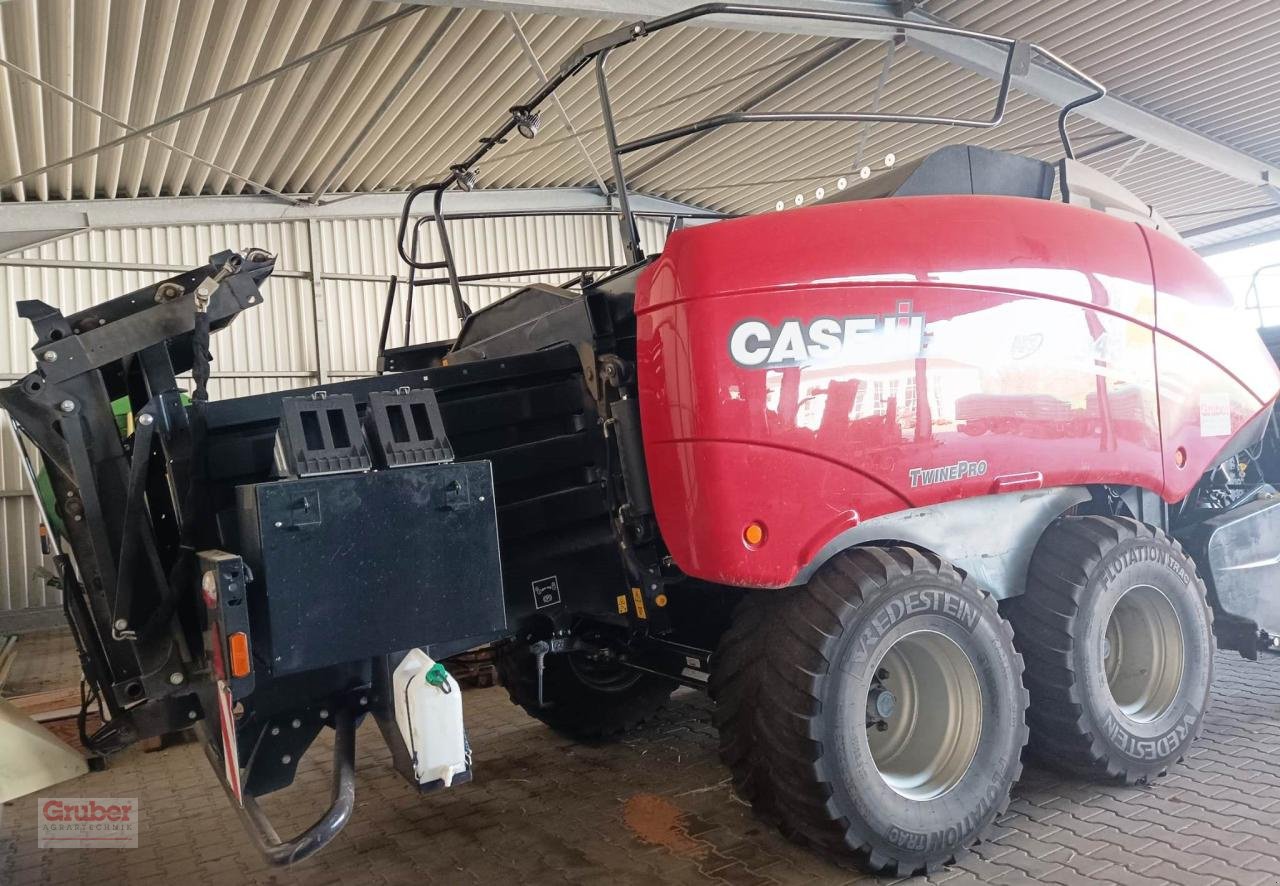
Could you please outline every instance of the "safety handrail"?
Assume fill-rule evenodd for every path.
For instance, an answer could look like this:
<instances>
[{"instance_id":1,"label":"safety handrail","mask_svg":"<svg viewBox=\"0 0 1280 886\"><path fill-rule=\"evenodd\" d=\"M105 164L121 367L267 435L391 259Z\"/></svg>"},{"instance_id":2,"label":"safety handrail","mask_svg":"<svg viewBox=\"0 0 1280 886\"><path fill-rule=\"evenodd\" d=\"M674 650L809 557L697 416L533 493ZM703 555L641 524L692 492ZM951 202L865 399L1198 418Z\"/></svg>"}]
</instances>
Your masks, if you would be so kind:
<instances>
[{"instance_id":1,"label":"safety handrail","mask_svg":"<svg viewBox=\"0 0 1280 886\"><path fill-rule=\"evenodd\" d=\"M385 303L378 352L380 356L385 353L399 285L404 284L408 287L404 325L404 344L409 344L414 302L413 293L416 287L449 284L455 301L455 308L460 321L470 314L469 308L461 299L460 287L464 284L521 277L538 277L569 273L577 276L559 285L567 287L581 284L585 275L602 273L613 269L613 265L588 264L541 268L533 268L458 274L446 228L440 232L444 260L418 261L422 228L442 217L445 222L451 221L525 217L614 216L618 210L607 206L568 208L536 208L517 210L482 210L447 212L440 216L433 211L418 217L413 225L409 252L406 258L403 248L411 200L407 200L402 212L400 233L401 255L409 269L408 279L391 276ZM705 211L642 211L636 213L637 217L660 218L672 221L689 220L713 221L733 216L728 214ZM449 270L445 275L421 278L416 276L417 270ZM414 193L424 193L434 186L426 185L415 189Z\"/></svg>"},{"instance_id":2,"label":"safety handrail","mask_svg":"<svg viewBox=\"0 0 1280 886\"><path fill-rule=\"evenodd\" d=\"M1058 129L1066 157L1075 158L1065 123L1071 111L1106 95L1105 86L1037 44L928 21L905 20L849 12L794 9L786 7L733 3L706 3L656 19L632 23L588 41L571 51L560 65L523 103L512 108L503 123L441 180L412 188L406 197L398 230L398 252L412 271L445 269L458 318L463 319L468 315L442 209L444 192L456 185L467 191L474 185L474 167L562 85L594 61L597 89L618 204L599 212L618 216L627 265L643 260L636 217L632 209L621 159L627 153L730 125L783 122L885 122L991 128L1003 121L1014 70L1035 53L1090 90L1088 94L1063 105L1058 114ZM990 116L976 118L884 113L808 111L782 112L733 112L720 114L619 144L609 98L605 67L610 52L656 32L712 15L755 16L823 21L885 28L887 36L896 37L912 31L983 41L1004 49L1005 56L994 108ZM445 257L439 262L417 262L417 231L415 227L414 255L405 247L409 220L418 197L433 192L433 211L429 217L435 221Z\"/></svg>"},{"instance_id":3,"label":"safety handrail","mask_svg":"<svg viewBox=\"0 0 1280 886\"><path fill-rule=\"evenodd\" d=\"M1265 318L1264 311L1267 306L1263 306L1259 282L1264 272L1280 268L1280 263L1269 263L1257 267L1251 276L1249 285L1244 297L1242 306L1243 310L1255 309L1258 316L1258 324L1260 328L1265 325Z\"/></svg>"}]
</instances>

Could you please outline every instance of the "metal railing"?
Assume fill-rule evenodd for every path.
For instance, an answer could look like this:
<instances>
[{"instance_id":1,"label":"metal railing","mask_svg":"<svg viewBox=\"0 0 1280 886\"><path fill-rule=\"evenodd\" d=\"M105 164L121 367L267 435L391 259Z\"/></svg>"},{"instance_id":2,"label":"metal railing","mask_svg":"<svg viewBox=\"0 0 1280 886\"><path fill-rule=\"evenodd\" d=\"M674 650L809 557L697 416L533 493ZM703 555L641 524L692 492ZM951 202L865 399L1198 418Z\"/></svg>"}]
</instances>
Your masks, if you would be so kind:
<instances>
[{"instance_id":1,"label":"metal railing","mask_svg":"<svg viewBox=\"0 0 1280 886\"><path fill-rule=\"evenodd\" d=\"M413 223L407 257L408 273L406 280L391 275L385 301L378 350L380 358L386 352L396 300L401 284L407 287L402 343L410 345L416 287L449 285L456 315L463 321L472 312L462 297L461 286L493 280L571 274L571 278L557 284L565 288L580 286L597 274L613 270L614 265L589 264L483 272L467 274L459 274L446 225L447 221L531 217L578 217L615 216L619 210L607 206L574 208L480 211L450 213L430 212L420 217ZM683 221L694 220L712 221L730 217L724 213L667 211L641 211L634 214L639 217L668 219L670 228ZM433 261L419 261L422 228L435 224L444 258ZM405 254L403 242L408 219L402 215L399 239L401 256ZM417 277L418 270L445 270L444 276ZM442 191L438 191L435 205L439 207Z\"/></svg>"},{"instance_id":2,"label":"metal railing","mask_svg":"<svg viewBox=\"0 0 1280 886\"><path fill-rule=\"evenodd\" d=\"M874 122L940 125L987 129L998 126L1004 117L1013 74L1037 55L1086 87L1089 93L1062 106L1056 123L1066 157L1074 157L1065 121L1071 111L1106 95L1104 86L1039 45L942 24L832 11L815 11L734 3L707 3L653 20L635 22L586 42L570 52L553 75L547 78L523 103L512 108L507 118L443 179L413 188L405 199L398 230L398 251L410 271L443 270L445 275L430 282L449 284L458 318L464 319L469 313L460 293L464 278L458 274L445 221L450 218L482 217L486 214L446 215L443 211L444 193L454 185L469 191L475 184L474 166L516 129L528 138L531 116L558 88L594 62L597 93L613 175L617 206L583 214L606 214L618 217L627 266L644 260L635 213L631 205L622 160L626 154L731 125L788 122ZM915 31L981 41L1003 49L1005 57L992 111L988 117L957 117L871 112L802 111L722 113L625 142L619 142L609 95L606 67L611 52L657 32L715 14L823 21L884 28L889 38ZM444 258L428 262L418 261L418 233L426 220L434 220ZM415 201L427 192L433 195L433 210L415 224L411 245L405 242ZM469 280L490 279L498 275L466 275ZM552 273L577 269L551 269L526 273ZM390 295L385 325L390 321Z\"/></svg>"},{"instance_id":3,"label":"metal railing","mask_svg":"<svg viewBox=\"0 0 1280 886\"><path fill-rule=\"evenodd\" d=\"M1259 328L1267 326L1265 311L1269 309L1273 310L1280 306L1280 301L1264 305L1260 286L1260 282L1265 272L1280 271L1280 263L1269 263L1257 267L1251 276L1249 286L1245 294L1242 307L1246 310L1254 310L1257 314ZM1280 277L1280 273L1272 276Z\"/></svg>"}]
</instances>

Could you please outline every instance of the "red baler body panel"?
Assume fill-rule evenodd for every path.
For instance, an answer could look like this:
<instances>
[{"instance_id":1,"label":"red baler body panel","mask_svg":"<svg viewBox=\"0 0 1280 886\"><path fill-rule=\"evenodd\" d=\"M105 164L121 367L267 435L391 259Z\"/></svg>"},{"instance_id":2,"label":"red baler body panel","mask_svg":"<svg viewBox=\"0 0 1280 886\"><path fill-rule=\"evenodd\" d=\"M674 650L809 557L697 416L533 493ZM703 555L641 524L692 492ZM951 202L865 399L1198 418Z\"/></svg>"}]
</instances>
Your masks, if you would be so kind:
<instances>
[{"instance_id":1,"label":"red baler body panel","mask_svg":"<svg viewBox=\"0 0 1280 886\"><path fill-rule=\"evenodd\" d=\"M676 232L640 281L636 299L638 371L646 455L659 525L678 566L697 577L744 586L786 586L839 533L879 515L963 498L1037 488L1102 483L1145 486L1171 501L1183 497L1235 432L1274 398L1280 383L1274 363L1221 284L1192 252L1165 236L1097 212L1047 201L986 196L937 196L851 202L739 219ZM742 533L755 520L765 527L765 541L750 547ZM1185 449L1185 466L1174 464L1178 447Z\"/></svg>"}]
</instances>

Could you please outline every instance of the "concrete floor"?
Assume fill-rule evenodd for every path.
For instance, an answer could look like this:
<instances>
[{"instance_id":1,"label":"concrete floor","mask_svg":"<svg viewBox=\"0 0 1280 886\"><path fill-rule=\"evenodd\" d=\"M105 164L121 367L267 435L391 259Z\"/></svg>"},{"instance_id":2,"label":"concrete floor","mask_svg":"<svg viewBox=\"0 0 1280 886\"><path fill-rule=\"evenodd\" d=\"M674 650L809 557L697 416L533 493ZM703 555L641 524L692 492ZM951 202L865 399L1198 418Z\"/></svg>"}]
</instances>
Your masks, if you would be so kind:
<instances>
[{"instance_id":1,"label":"concrete floor","mask_svg":"<svg viewBox=\"0 0 1280 886\"><path fill-rule=\"evenodd\" d=\"M470 690L464 698L476 763L475 783L428 797L416 797L390 768L388 753L371 723L359 731L358 808L350 825L325 852L292 871L271 870L261 863L198 747L190 743L151 753L133 749L114 760L109 770L42 792L47 796L139 797L142 814L140 849L38 850L35 837L36 798L25 798L0 809L0 884L70 883L119 884L205 883L266 884L394 883L763 884L876 882L789 843L760 822L730 792L727 773L717 762L707 700L683 691L657 721L620 743L593 747L569 743L509 704L503 689ZM1220 654L1215 695L1205 734L1186 761L1153 787L1135 788L1081 784L1030 767L998 832L966 862L931 879L949 883L1280 883L1280 658L1254 664ZM263 804L284 833L313 821L327 793L329 742L323 739L302 762L298 783Z\"/></svg>"}]
</instances>

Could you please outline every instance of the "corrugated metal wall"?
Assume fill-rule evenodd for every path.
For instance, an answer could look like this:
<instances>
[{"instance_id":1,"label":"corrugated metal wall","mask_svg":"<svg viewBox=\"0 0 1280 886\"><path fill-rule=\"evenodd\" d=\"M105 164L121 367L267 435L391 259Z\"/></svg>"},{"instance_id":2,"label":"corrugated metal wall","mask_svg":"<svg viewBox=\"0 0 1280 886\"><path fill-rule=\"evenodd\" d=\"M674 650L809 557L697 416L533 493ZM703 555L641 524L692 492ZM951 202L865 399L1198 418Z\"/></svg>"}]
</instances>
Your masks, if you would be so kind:
<instances>
[{"instance_id":1,"label":"corrugated metal wall","mask_svg":"<svg viewBox=\"0 0 1280 886\"><path fill-rule=\"evenodd\" d=\"M395 219L368 218L139 228L88 232L0 258L0 385L23 377L33 366L30 326L17 318L14 303L21 298L40 298L68 314L205 262L209 255L226 248L262 247L278 254L277 269L267 287L265 303L213 338L214 376L209 388L213 398L227 398L373 374L388 276L404 272L396 257ZM452 221L451 233L461 273L584 265L608 265L620 252L613 221L598 215ZM60 604L59 591L45 582L37 533L38 511L28 489L6 417L0 417L0 612ZM412 337L419 343L453 337L458 328L444 286L416 293ZM465 287L465 298L474 309L493 302L516 285L500 283ZM649 250L660 248L666 229L661 220L641 219L642 239ZM402 291L393 325L392 345L403 341L405 299ZM424 236L424 252L438 258L438 244Z\"/></svg>"}]
</instances>

